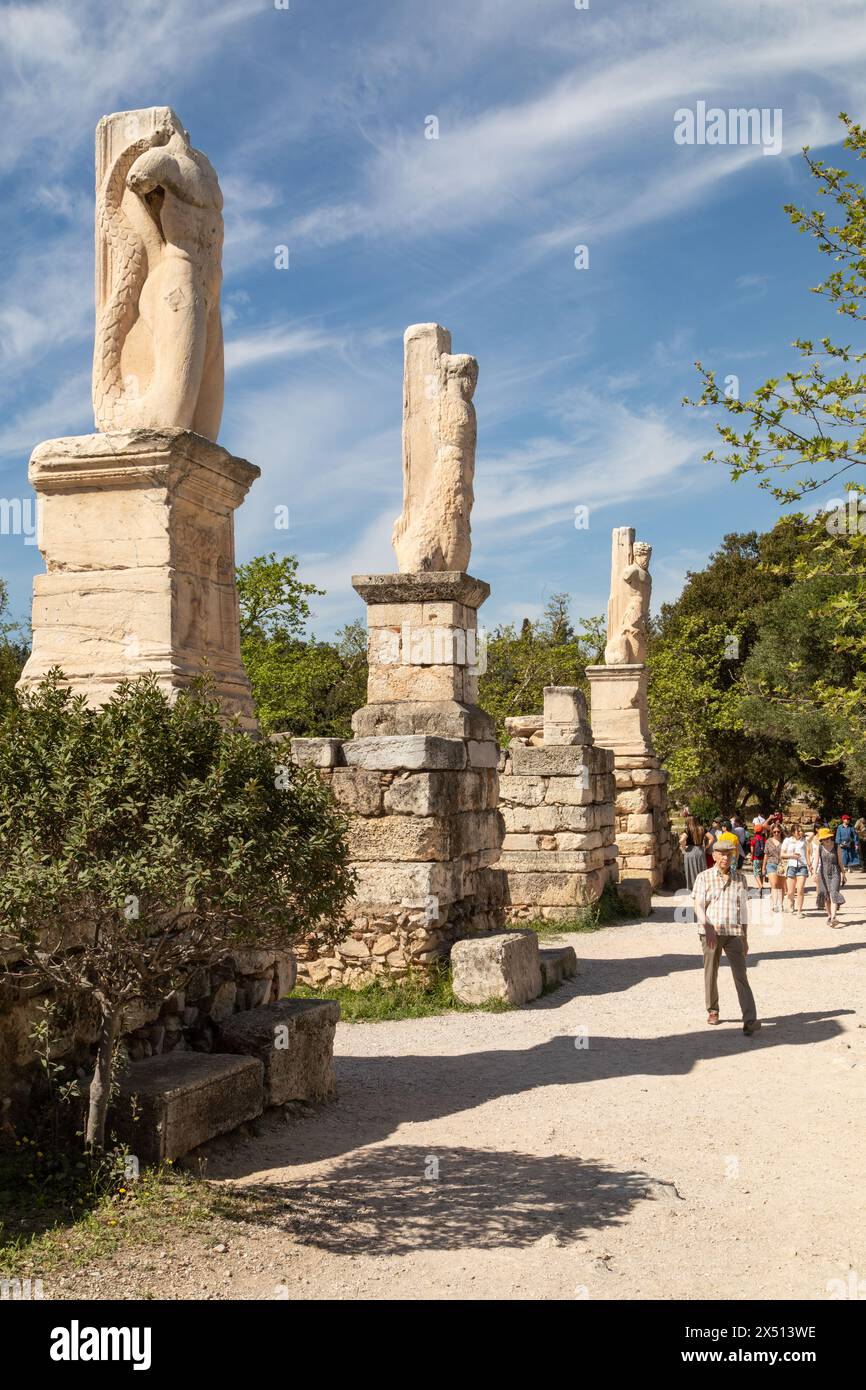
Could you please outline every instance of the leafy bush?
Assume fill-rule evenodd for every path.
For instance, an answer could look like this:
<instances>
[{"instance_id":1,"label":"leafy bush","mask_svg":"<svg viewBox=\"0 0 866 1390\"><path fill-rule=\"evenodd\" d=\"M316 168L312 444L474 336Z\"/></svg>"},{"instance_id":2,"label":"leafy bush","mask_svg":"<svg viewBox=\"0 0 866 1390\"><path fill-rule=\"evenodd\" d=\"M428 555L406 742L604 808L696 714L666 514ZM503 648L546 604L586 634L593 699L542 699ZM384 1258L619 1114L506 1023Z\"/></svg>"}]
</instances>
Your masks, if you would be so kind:
<instances>
[{"instance_id":1,"label":"leafy bush","mask_svg":"<svg viewBox=\"0 0 866 1390\"><path fill-rule=\"evenodd\" d=\"M89 1008L98 1022L99 1044L86 1130L88 1146L103 1147L113 1054L124 1008L135 1001L155 1002L182 985L195 967L235 942L285 946L298 934L328 926L341 912L352 886L342 819L316 774L281 763L275 745L252 739L222 720L218 705L200 686L170 702L150 677L122 684L106 706L93 711L64 687L61 672L57 672L0 720L0 935L25 954L18 972Z\"/></svg>"}]
</instances>

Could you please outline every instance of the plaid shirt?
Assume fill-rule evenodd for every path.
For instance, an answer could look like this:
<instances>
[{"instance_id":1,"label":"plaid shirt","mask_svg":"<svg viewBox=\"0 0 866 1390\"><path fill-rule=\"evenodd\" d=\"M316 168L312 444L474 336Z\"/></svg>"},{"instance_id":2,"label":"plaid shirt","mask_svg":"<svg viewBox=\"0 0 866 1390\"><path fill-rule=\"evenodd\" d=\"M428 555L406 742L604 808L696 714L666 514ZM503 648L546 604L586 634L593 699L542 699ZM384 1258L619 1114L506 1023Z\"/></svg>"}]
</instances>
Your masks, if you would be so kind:
<instances>
[{"instance_id":1,"label":"plaid shirt","mask_svg":"<svg viewBox=\"0 0 866 1390\"><path fill-rule=\"evenodd\" d=\"M748 903L746 875L732 868L724 877L716 866L698 874L694 882L693 897L698 922L702 931L705 922L712 926L718 934L740 936L746 934L748 923Z\"/></svg>"}]
</instances>

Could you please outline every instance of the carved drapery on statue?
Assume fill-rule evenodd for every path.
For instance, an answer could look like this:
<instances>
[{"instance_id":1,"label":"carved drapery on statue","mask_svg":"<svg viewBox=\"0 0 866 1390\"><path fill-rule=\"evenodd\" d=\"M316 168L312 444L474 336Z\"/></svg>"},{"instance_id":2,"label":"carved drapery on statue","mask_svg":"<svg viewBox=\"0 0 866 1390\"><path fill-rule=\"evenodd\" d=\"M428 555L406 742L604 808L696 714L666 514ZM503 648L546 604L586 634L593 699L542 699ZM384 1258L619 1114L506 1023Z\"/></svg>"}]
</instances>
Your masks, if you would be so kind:
<instances>
[{"instance_id":1,"label":"carved drapery on statue","mask_svg":"<svg viewBox=\"0 0 866 1390\"><path fill-rule=\"evenodd\" d=\"M451 334L438 324L411 325L404 335L403 510L394 527L392 540L401 573L468 570L471 547L470 515L472 504L477 432L476 415L472 399L477 382L478 364L472 356L451 354Z\"/></svg>"},{"instance_id":2,"label":"carved drapery on statue","mask_svg":"<svg viewBox=\"0 0 866 1390\"><path fill-rule=\"evenodd\" d=\"M621 527L614 529L612 536L611 588L608 611L607 644L605 650L605 665L643 664L646 660L652 576L648 573L652 547L645 542L635 541L635 528Z\"/></svg>"},{"instance_id":3,"label":"carved drapery on statue","mask_svg":"<svg viewBox=\"0 0 866 1390\"><path fill-rule=\"evenodd\" d=\"M224 376L220 299L223 232L222 197L215 171L203 154L191 147L188 134L168 106L104 116L97 128L96 251L96 327L93 374L93 405L97 430L109 432L143 428L183 428L216 442L222 413Z\"/></svg>"}]
</instances>

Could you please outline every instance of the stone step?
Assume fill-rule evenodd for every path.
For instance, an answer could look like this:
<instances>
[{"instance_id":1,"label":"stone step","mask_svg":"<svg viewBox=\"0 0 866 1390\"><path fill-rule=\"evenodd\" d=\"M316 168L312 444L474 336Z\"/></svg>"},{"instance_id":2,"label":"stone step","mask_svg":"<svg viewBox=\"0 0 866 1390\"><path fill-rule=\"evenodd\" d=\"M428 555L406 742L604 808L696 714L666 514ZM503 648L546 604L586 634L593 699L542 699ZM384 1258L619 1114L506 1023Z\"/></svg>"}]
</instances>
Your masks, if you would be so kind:
<instances>
[{"instance_id":1,"label":"stone step","mask_svg":"<svg viewBox=\"0 0 866 1390\"><path fill-rule=\"evenodd\" d=\"M179 1158L201 1144L261 1114L264 1106L263 1063L255 1057L178 1051L132 1063L120 1080L120 1095L110 1108L109 1125L143 1164Z\"/></svg>"},{"instance_id":2,"label":"stone step","mask_svg":"<svg viewBox=\"0 0 866 1390\"><path fill-rule=\"evenodd\" d=\"M541 948L539 953L543 984L548 989L557 985L568 979L575 978L577 974L577 958L574 948L569 946L559 948L549 947Z\"/></svg>"},{"instance_id":3,"label":"stone step","mask_svg":"<svg viewBox=\"0 0 866 1390\"><path fill-rule=\"evenodd\" d=\"M246 1055L260 1060L264 1070L264 1106L279 1105L298 1100L323 1100L335 1096L336 1088L333 1061L334 1035L340 1012L339 1002L332 1000L291 999L236 1014L221 1024L216 1045L224 1052Z\"/></svg>"}]
</instances>

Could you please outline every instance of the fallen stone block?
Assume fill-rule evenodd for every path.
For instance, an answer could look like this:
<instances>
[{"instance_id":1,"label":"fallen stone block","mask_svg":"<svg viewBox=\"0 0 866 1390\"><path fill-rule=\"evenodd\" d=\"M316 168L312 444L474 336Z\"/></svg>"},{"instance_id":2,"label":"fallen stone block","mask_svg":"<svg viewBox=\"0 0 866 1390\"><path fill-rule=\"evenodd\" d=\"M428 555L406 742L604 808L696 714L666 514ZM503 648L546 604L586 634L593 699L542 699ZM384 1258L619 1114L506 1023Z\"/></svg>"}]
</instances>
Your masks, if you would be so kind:
<instances>
[{"instance_id":1,"label":"fallen stone block","mask_svg":"<svg viewBox=\"0 0 866 1390\"><path fill-rule=\"evenodd\" d=\"M537 935L530 930L518 930L484 937L464 939L455 943L451 953L452 985L455 996L464 1003L477 1004L499 999L519 1005L538 997L543 988Z\"/></svg>"},{"instance_id":2,"label":"fallen stone block","mask_svg":"<svg viewBox=\"0 0 866 1390\"><path fill-rule=\"evenodd\" d=\"M618 891L621 898L642 917L648 917L652 910L652 884L649 878L632 877L622 879L618 885Z\"/></svg>"},{"instance_id":3,"label":"fallen stone block","mask_svg":"<svg viewBox=\"0 0 866 1390\"><path fill-rule=\"evenodd\" d=\"M220 1027L217 1045L226 1052L256 1058L262 1064L264 1075L264 1106L280 1105L297 1100L323 1100L335 1095L336 1085L333 1064L334 1031L340 1015L339 1003L334 1000L288 1000L238 1014Z\"/></svg>"},{"instance_id":4,"label":"fallen stone block","mask_svg":"<svg viewBox=\"0 0 866 1390\"><path fill-rule=\"evenodd\" d=\"M574 978L577 974L577 958L574 948L570 946L558 948L544 948L539 951L542 979L544 988L551 988L561 983L566 979Z\"/></svg>"},{"instance_id":5,"label":"fallen stone block","mask_svg":"<svg viewBox=\"0 0 866 1390\"><path fill-rule=\"evenodd\" d=\"M153 1163L179 1158L201 1144L261 1114L263 1107L263 1065L253 1056L242 1057L186 1051L174 1052L132 1063L120 1080L120 1095L110 1108L109 1125L142 1163Z\"/></svg>"},{"instance_id":6,"label":"fallen stone block","mask_svg":"<svg viewBox=\"0 0 866 1390\"><path fill-rule=\"evenodd\" d=\"M290 742L292 759L297 765L324 768L331 768L342 764L342 740L334 738L322 737L307 738L293 737Z\"/></svg>"}]
</instances>

